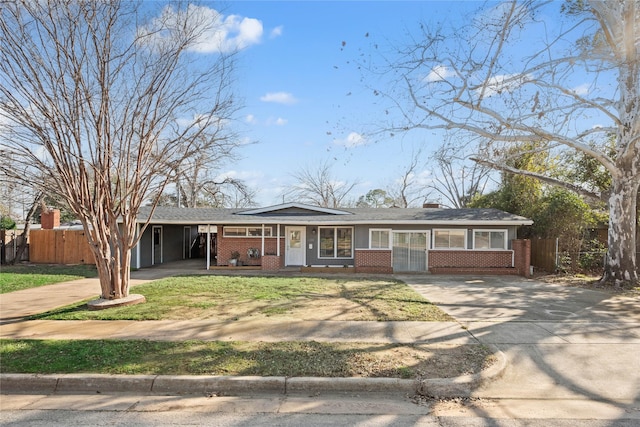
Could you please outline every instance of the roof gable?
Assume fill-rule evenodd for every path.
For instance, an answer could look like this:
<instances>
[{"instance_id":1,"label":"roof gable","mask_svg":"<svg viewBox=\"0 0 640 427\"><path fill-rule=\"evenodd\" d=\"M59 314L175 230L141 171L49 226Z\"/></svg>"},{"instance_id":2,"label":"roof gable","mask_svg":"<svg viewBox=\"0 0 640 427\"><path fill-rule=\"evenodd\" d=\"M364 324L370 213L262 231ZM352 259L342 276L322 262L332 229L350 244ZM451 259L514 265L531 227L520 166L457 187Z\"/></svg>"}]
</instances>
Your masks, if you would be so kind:
<instances>
[{"instance_id":1,"label":"roof gable","mask_svg":"<svg viewBox=\"0 0 640 427\"><path fill-rule=\"evenodd\" d=\"M299 203L286 203L267 207L237 212L236 215L265 215L269 216L274 215L297 215L301 216L306 215L316 215L320 214L329 215L352 215L352 213L346 211L315 206L307 205Z\"/></svg>"}]
</instances>

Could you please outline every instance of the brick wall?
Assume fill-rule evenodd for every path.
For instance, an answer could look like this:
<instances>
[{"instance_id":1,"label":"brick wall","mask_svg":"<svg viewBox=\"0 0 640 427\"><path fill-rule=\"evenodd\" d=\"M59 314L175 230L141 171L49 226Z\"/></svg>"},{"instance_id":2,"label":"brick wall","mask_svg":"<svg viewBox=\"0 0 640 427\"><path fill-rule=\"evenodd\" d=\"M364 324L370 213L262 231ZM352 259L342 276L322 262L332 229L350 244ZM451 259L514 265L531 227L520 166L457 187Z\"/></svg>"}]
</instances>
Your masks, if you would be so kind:
<instances>
[{"instance_id":1,"label":"brick wall","mask_svg":"<svg viewBox=\"0 0 640 427\"><path fill-rule=\"evenodd\" d=\"M392 263L392 254L390 250L379 250L357 249L355 251L355 259L354 261L356 272L361 273L380 273L387 274L393 272Z\"/></svg>"},{"instance_id":2,"label":"brick wall","mask_svg":"<svg viewBox=\"0 0 640 427\"><path fill-rule=\"evenodd\" d=\"M433 250L429 251L429 271L435 274L509 274L530 277L531 240L512 240L512 251L453 251Z\"/></svg>"},{"instance_id":3,"label":"brick wall","mask_svg":"<svg viewBox=\"0 0 640 427\"><path fill-rule=\"evenodd\" d=\"M240 259L242 265L259 266L262 264L262 256L265 255L261 252L259 258L249 258L247 254L248 249L253 248L261 251L262 238L236 237L224 237L221 229L217 236L217 255L218 265L227 265L233 251L238 251L240 254ZM270 254L276 254L277 248L277 237L267 237L265 240L265 253ZM283 245L285 240L281 238L282 243L281 248L281 254L284 254Z\"/></svg>"},{"instance_id":4,"label":"brick wall","mask_svg":"<svg viewBox=\"0 0 640 427\"><path fill-rule=\"evenodd\" d=\"M430 250L428 260L429 264L429 268L449 267L466 268L492 268L497 267L502 268L513 267L513 251L493 251L484 250L480 251L472 250Z\"/></svg>"},{"instance_id":5,"label":"brick wall","mask_svg":"<svg viewBox=\"0 0 640 427\"><path fill-rule=\"evenodd\" d=\"M282 268L283 264L284 256L270 255L263 255L262 258L261 269L269 271L276 271Z\"/></svg>"},{"instance_id":6,"label":"brick wall","mask_svg":"<svg viewBox=\"0 0 640 427\"><path fill-rule=\"evenodd\" d=\"M513 240L512 245L514 252L514 266L516 270L518 275L526 277L530 277L531 255L531 241L527 239L521 240Z\"/></svg>"}]
</instances>

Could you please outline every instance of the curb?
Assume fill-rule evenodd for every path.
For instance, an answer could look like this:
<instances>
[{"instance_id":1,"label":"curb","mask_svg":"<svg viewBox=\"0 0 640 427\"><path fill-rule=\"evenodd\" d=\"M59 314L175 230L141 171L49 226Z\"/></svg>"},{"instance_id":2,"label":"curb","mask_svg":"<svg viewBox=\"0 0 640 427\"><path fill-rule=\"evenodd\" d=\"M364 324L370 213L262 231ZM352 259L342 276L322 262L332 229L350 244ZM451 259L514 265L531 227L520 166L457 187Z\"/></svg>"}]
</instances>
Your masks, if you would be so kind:
<instances>
[{"instance_id":1,"label":"curb","mask_svg":"<svg viewBox=\"0 0 640 427\"><path fill-rule=\"evenodd\" d=\"M226 395L243 395L255 393L297 394L304 393L372 393L391 392L442 398L470 397L474 389L500 377L507 366L506 356L499 349L494 354L499 360L489 368L477 374L449 378L427 379L418 381L393 378L348 378L225 376L120 375L98 374L55 374L49 375L0 373L0 394L32 394L115 393L132 393L178 395L219 393Z\"/></svg>"}]
</instances>

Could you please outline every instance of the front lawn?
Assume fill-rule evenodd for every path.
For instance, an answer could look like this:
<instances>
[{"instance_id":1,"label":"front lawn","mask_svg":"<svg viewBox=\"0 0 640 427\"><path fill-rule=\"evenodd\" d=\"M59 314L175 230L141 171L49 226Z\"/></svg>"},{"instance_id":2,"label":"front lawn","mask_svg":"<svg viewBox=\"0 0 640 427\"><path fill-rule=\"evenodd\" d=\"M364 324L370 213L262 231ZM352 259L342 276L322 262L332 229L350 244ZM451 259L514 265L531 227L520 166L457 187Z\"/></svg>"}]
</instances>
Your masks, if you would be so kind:
<instances>
[{"instance_id":1,"label":"front lawn","mask_svg":"<svg viewBox=\"0 0 640 427\"><path fill-rule=\"evenodd\" d=\"M29 265L4 265L0 266L0 294L36 287L89 277L96 277L98 273L94 265L55 265L31 264Z\"/></svg>"},{"instance_id":2,"label":"front lawn","mask_svg":"<svg viewBox=\"0 0 640 427\"><path fill-rule=\"evenodd\" d=\"M492 364L496 359L487 347L477 344L452 346L355 343L283 342L276 343L258 342L211 342L197 341L175 342L96 340L0 340L0 372L5 373L36 373L41 374L70 373L134 374L163 375L229 375L343 377L443 378L478 372Z\"/></svg>"},{"instance_id":3,"label":"front lawn","mask_svg":"<svg viewBox=\"0 0 640 427\"><path fill-rule=\"evenodd\" d=\"M98 311L89 311L84 302L32 317L39 319L66 320L164 320L211 319L229 321L270 317L281 319L312 320L410 321L453 321L451 317L402 282L389 280L334 279L301 277L256 277L193 275L168 278L136 286L132 292L146 296L147 303Z\"/></svg>"}]
</instances>

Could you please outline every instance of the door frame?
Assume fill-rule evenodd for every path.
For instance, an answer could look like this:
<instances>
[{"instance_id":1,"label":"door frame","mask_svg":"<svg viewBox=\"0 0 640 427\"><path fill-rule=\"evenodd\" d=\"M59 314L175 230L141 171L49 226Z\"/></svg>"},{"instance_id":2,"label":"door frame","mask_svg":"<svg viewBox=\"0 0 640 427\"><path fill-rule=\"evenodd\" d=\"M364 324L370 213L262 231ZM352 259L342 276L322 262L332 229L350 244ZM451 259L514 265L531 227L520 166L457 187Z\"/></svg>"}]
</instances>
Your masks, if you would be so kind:
<instances>
[{"instance_id":1,"label":"door frame","mask_svg":"<svg viewBox=\"0 0 640 427\"><path fill-rule=\"evenodd\" d=\"M394 240L393 235L397 233L409 234L414 233L421 233L426 234L426 239L424 252L425 258L425 270L413 270L409 269L408 272L412 272L416 271L423 272L421 271L427 272L429 268L428 260L429 258L428 253L430 248L431 234L431 230L392 230L391 242L392 254L392 267L395 272L394 262L393 264L394 259L393 252L393 242Z\"/></svg>"},{"instance_id":2,"label":"door frame","mask_svg":"<svg viewBox=\"0 0 640 427\"><path fill-rule=\"evenodd\" d=\"M159 225L152 225L151 241L151 265L162 264L163 262L163 226ZM160 231L159 232L159 248L160 252L159 253L160 257L159 261L155 259L155 253L156 245L155 240L156 234L156 230Z\"/></svg>"},{"instance_id":3,"label":"door frame","mask_svg":"<svg viewBox=\"0 0 640 427\"><path fill-rule=\"evenodd\" d=\"M191 237L192 227L190 226L183 226L183 259L191 259L192 257L192 252Z\"/></svg>"},{"instance_id":4,"label":"door frame","mask_svg":"<svg viewBox=\"0 0 640 427\"><path fill-rule=\"evenodd\" d=\"M299 265L303 266L306 265L306 226L285 226L285 266L294 265L296 266ZM302 259L300 264L296 263L292 263L292 261L297 261L291 259L291 250L289 245L290 241L290 232L293 230L300 230L301 234L300 238L301 240L301 245L300 250L302 255Z\"/></svg>"}]
</instances>

